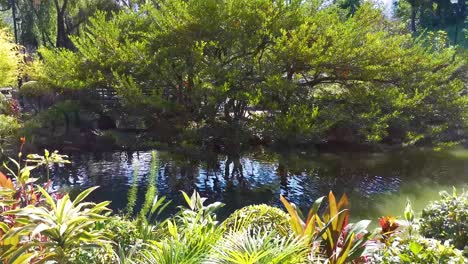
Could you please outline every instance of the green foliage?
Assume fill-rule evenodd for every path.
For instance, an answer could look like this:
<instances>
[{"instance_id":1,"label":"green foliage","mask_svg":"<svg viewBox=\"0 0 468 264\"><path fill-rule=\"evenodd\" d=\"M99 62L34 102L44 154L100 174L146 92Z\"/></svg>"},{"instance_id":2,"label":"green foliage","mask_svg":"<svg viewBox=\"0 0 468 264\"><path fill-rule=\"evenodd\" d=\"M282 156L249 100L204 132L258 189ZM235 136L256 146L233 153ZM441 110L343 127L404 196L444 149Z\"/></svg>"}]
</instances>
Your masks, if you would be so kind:
<instances>
[{"instance_id":1,"label":"green foliage","mask_svg":"<svg viewBox=\"0 0 468 264\"><path fill-rule=\"evenodd\" d=\"M157 201L157 180L159 169L159 168L156 151L151 151L152 158L150 166L150 174L148 178L147 191L145 195L145 203L144 203L140 212L140 216L148 219L151 220L151 216L154 214L155 210L155 205L154 203L155 197Z\"/></svg>"},{"instance_id":2,"label":"green foliage","mask_svg":"<svg viewBox=\"0 0 468 264\"><path fill-rule=\"evenodd\" d=\"M465 48L468 47L468 39L464 34L463 29L466 23L467 15L465 10L467 5L462 1L457 1L453 4L452 2L447 0L443 1L437 1L433 0L429 1L415 0L399 0L394 3L395 7L395 16L403 20L415 34L425 34L425 31L433 31L442 30L446 32L451 42L455 45L459 45Z\"/></svg>"},{"instance_id":3,"label":"green foliage","mask_svg":"<svg viewBox=\"0 0 468 264\"><path fill-rule=\"evenodd\" d=\"M112 244L107 243L98 247L92 246L94 247L79 247L78 249L71 253L70 259L70 263L79 264L94 264L113 263L117 263L118 259L115 254Z\"/></svg>"},{"instance_id":4,"label":"green foliage","mask_svg":"<svg viewBox=\"0 0 468 264\"><path fill-rule=\"evenodd\" d=\"M116 91L129 110L139 109L147 127L155 127L163 123L180 132L194 122L210 127L235 125L240 130L275 139L315 143L325 140L347 140L376 143L383 142L407 146L422 143L442 143L460 139L450 133L465 127L467 96L462 95L463 84L457 72L464 63L455 53L455 48L440 44L443 38L425 37L414 40L411 35L402 33L398 25L387 20L378 9L367 3L352 12L351 17L334 5L324 7L313 1L224 0L220 1L191 0L187 1L171 0L142 6L136 10L117 11L111 18L100 12L92 19L84 34L72 38L77 51L41 49L45 63L44 77L51 86L69 89L111 88ZM344 137L338 131L346 130L353 137ZM342 5L358 6L350 2Z\"/></svg>"},{"instance_id":5,"label":"green foliage","mask_svg":"<svg viewBox=\"0 0 468 264\"><path fill-rule=\"evenodd\" d=\"M3 142L2 141L9 137L16 135L21 126L17 119L17 118L11 116L0 114L0 146Z\"/></svg>"},{"instance_id":6,"label":"green foliage","mask_svg":"<svg viewBox=\"0 0 468 264\"><path fill-rule=\"evenodd\" d=\"M434 238L443 241L447 241L459 249L463 249L468 246L468 194L466 191L458 195L455 189L452 194L445 192L441 192L441 200L430 203L422 212L420 224L420 230L421 234L427 237Z\"/></svg>"},{"instance_id":7,"label":"green foliage","mask_svg":"<svg viewBox=\"0 0 468 264\"><path fill-rule=\"evenodd\" d=\"M218 202L205 206L203 205L206 198L202 198L196 191L190 198L186 193L182 192L189 208L180 207L181 211L174 219L170 219L166 221L168 235L163 240L152 243L153 245L143 252L143 258L145 263L159 263L163 264L178 263L201 263L208 257L213 245L219 240L223 233L217 225L216 217L214 213L222 204Z\"/></svg>"},{"instance_id":8,"label":"green foliage","mask_svg":"<svg viewBox=\"0 0 468 264\"><path fill-rule=\"evenodd\" d=\"M54 260L60 263L65 263L69 261L72 252L82 247L101 245L109 242L104 232L93 229L96 223L108 219L100 213L107 210L106 206L111 202L104 202L99 204L89 203L81 203L96 187L88 189L80 194L72 201L68 195L56 200L49 195L46 190L38 187L46 202L46 207L36 207L32 205L15 210L11 210L2 214L7 215L12 215L16 217L16 221L24 225L13 228L4 235L2 239L9 239L17 236L21 242L6 251L2 255L2 259L7 259L11 262L19 261L19 258L30 260L34 258L39 258L45 260Z\"/></svg>"},{"instance_id":9,"label":"green foliage","mask_svg":"<svg viewBox=\"0 0 468 264\"><path fill-rule=\"evenodd\" d=\"M391 264L404 263L415 263L419 264L430 263L452 263L457 264L466 263L466 260L460 251L450 246L443 244L439 241L434 239L425 238L418 235L407 239L402 239L398 238L393 240L390 246L382 248L368 258L375 263Z\"/></svg>"},{"instance_id":10,"label":"green foliage","mask_svg":"<svg viewBox=\"0 0 468 264\"><path fill-rule=\"evenodd\" d=\"M22 158L22 152L18 154L19 161L10 159L9 166L4 166L15 181L0 172L0 258L8 263L153 263L157 264L202 263L337 263L418 263L467 263L461 251L450 245L449 240L455 245L465 246L466 194L458 195L455 190L453 195L443 192L441 201L432 203L423 211L423 219L417 219L409 200L404 211L404 221L398 221L393 217L382 217L379 221L382 229L376 231L377 236L372 239L367 229L370 221L365 220L352 224L348 224L350 205L345 194L338 201L331 191L328 196L328 204L324 211L320 208L325 197L317 199L306 217L291 203L280 197L290 216L278 209L265 205L249 206L236 211L222 223L217 222L216 211L223 205L218 202L206 205L206 199L195 191L191 196L182 191L187 206L179 206L179 212L161 222L155 221L168 204L164 197L158 198L155 190L148 190L146 204L135 218L131 216L106 215L108 201L97 204L84 201L96 187L83 191L73 201L68 194L48 194L48 184L41 188L31 176L33 169L55 163L68 163L66 156L46 150L43 156L34 154ZM156 181L156 153L153 154L151 181ZM435 238L426 238L420 234L431 236ZM444 237L455 233L455 237Z\"/></svg>"},{"instance_id":11,"label":"green foliage","mask_svg":"<svg viewBox=\"0 0 468 264\"><path fill-rule=\"evenodd\" d=\"M16 86L19 73L19 63L20 59L18 55L18 49L16 45L12 43L10 37L4 29L0 27L0 87L11 86Z\"/></svg>"},{"instance_id":12,"label":"green foliage","mask_svg":"<svg viewBox=\"0 0 468 264\"><path fill-rule=\"evenodd\" d=\"M67 100L56 104L43 111L41 111L24 122L23 129L21 130L21 134L29 138L32 143L39 138L46 138L55 140L59 137L69 134L74 124L79 123L79 117L80 105L75 101Z\"/></svg>"},{"instance_id":13,"label":"green foliage","mask_svg":"<svg viewBox=\"0 0 468 264\"><path fill-rule=\"evenodd\" d=\"M404 211L404 221L398 221L392 217L381 218L380 222L381 228L381 234L384 234L384 243L377 244L370 250L368 250L366 258L372 263L384 263L388 264L405 263L466 263L467 259L463 256L462 252L446 241L442 241L423 236L426 228L427 231L427 221L425 215L420 219L416 219L410 201L408 201ZM444 193L443 199L439 203L451 197L456 199L457 195L452 196ZM460 223L464 223L462 219ZM450 210L454 210L452 207Z\"/></svg>"},{"instance_id":14,"label":"green foliage","mask_svg":"<svg viewBox=\"0 0 468 264\"><path fill-rule=\"evenodd\" d=\"M49 87L37 81L31 81L23 84L20 89L20 95L25 96L29 98L40 98L40 97L49 95L53 94L53 90Z\"/></svg>"},{"instance_id":15,"label":"green foliage","mask_svg":"<svg viewBox=\"0 0 468 264\"><path fill-rule=\"evenodd\" d=\"M307 259L309 251L307 245L303 240L297 239L289 238L279 234L274 230L268 229L258 229L250 227L242 230L230 232L218 242L214 248L214 252L207 263L232 264L249 264L253 263L276 264L282 263L286 264L301 263L307 263Z\"/></svg>"},{"instance_id":16,"label":"green foliage","mask_svg":"<svg viewBox=\"0 0 468 264\"><path fill-rule=\"evenodd\" d=\"M182 191L182 193L189 207L186 209L182 207L180 213L178 217L185 226L191 226L200 224L206 227L211 227L217 225L218 221L216 220L216 216L215 211L224 206L224 204L219 202L215 202L206 206L205 207L204 203L207 199L200 196L198 192L194 191L190 198L186 193Z\"/></svg>"},{"instance_id":17,"label":"green foliage","mask_svg":"<svg viewBox=\"0 0 468 264\"><path fill-rule=\"evenodd\" d=\"M132 184L128 193L128 197L127 201L126 212L129 216L133 215L136 203L138 190L138 185L139 167L138 163L135 163L133 167L133 169Z\"/></svg>"},{"instance_id":18,"label":"green foliage","mask_svg":"<svg viewBox=\"0 0 468 264\"><path fill-rule=\"evenodd\" d=\"M108 12L118 9L117 1L111 0L77 0L71 1L65 0L43 1L15 0L17 8L17 16L21 21L18 27L18 33L20 42L25 46L35 48L39 46L58 47L72 48L71 43L69 40L70 35L79 34L84 24L88 23L88 18L94 14L98 10L108 10Z\"/></svg>"},{"instance_id":19,"label":"green foliage","mask_svg":"<svg viewBox=\"0 0 468 264\"><path fill-rule=\"evenodd\" d=\"M289 213L291 217L290 223L293 230L297 237L303 238L310 244L315 241L320 241L322 248L320 253L324 255L328 259L329 263L344 263L353 261L360 258L366 249L366 244L370 239L370 234L367 230L368 225L370 224L370 220L363 220L356 223L348 225L349 213L349 202L346 195L342 196L337 204L334 194L331 191L328 196L328 209L320 216L318 213L320 206L324 197L317 199L305 219L300 210L296 209L295 205L288 202L285 198L281 196L281 200Z\"/></svg>"},{"instance_id":20,"label":"green foliage","mask_svg":"<svg viewBox=\"0 0 468 264\"><path fill-rule=\"evenodd\" d=\"M156 243L143 253L144 263L172 264L179 263L187 264L192 263L202 263L208 257L213 245L218 241L222 234L219 229L212 226L206 227L200 224L188 226L180 226L175 222L168 221L169 236L165 239Z\"/></svg>"},{"instance_id":21,"label":"green foliage","mask_svg":"<svg viewBox=\"0 0 468 264\"><path fill-rule=\"evenodd\" d=\"M247 228L254 229L259 229L272 230L283 236L289 236L291 232L289 224L289 216L281 210L277 208L262 204L260 205L253 205L245 207L235 211L222 223L222 227L225 228L226 233L243 231L241 230Z\"/></svg>"}]
</instances>

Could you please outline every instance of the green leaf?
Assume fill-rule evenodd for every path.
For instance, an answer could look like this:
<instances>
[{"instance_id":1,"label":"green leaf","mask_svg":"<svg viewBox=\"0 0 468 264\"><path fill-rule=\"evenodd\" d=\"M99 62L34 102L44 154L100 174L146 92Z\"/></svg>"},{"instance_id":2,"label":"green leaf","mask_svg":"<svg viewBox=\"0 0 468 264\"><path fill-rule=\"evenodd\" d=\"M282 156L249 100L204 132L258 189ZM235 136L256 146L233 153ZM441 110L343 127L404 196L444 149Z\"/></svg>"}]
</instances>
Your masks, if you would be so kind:
<instances>
[{"instance_id":1,"label":"green leaf","mask_svg":"<svg viewBox=\"0 0 468 264\"><path fill-rule=\"evenodd\" d=\"M418 243L414 241L411 241L409 245L409 248L413 254L418 255L424 248L423 246Z\"/></svg>"},{"instance_id":2,"label":"green leaf","mask_svg":"<svg viewBox=\"0 0 468 264\"><path fill-rule=\"evenodd\" d=\"M51 227L43 223L41 223L35 227L31 234L31 237L34 237L42 232L51 228Z\"/></svg>"},{"instance_id":3,"label":"green leaf","mask_svg":"<svg viewBox=\"0 0 468 264\"><path fill-rule=\"evenodd\" d=\"M93 187L89 188L82 192L75 198L73 202L73 206L75 206L81 202L88 196L91 195L89 194L100 187L98 186Z\"/></svg>"},{"instance_id":4,"label":"green leaf","mask_svg":"<svg viewBox=\"0 0 468 264\"><path fill-rule=\"evenodd\" d=\"M191 209L192 205L191 198L183 191L181 191L185 200Z\"/></svg>"},{"instance_id":5,"label":"green leaf","mask_svg":"<svg viewBox=\"0 0 468 264\"><path fill-rule=\"evenodd\" d=\"M2 222L0 222L0 228L3 232L7 232L9 229L8 225Z\"/></svg>"},{"instance_id":6,"label":"green leaf","mask_svg":"<svg viewBox=\"0 0 468 264\"><path fill-rule=\"evenodd\" d=\"M42 194L46 199L47 204L51 207L53 211L56 211L56 205L53 199L48 193L48 192L43 189L42 187L38 186L37 187Z\"/></svg>"}]
</instances>

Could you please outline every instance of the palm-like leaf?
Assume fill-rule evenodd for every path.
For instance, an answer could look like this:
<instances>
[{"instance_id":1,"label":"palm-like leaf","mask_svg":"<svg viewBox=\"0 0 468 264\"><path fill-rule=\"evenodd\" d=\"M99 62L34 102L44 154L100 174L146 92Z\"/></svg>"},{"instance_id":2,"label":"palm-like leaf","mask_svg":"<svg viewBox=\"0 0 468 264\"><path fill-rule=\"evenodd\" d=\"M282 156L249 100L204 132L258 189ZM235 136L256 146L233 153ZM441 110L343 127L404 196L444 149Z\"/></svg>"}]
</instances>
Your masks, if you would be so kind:
<instances>
[{"instance_id":1,"label":"palm-like leaf","mask_svg":"<svg viewBox=\"0 0 468 264\"><path fill-rule=\"evenodd\" d=\"M369 239L370 235L366 229L371 221L365 220L361 221L353 225L348 225L349 213L349 208L350 204L346 195L342 196L338 203L331 191L328 196L328 208L322 216L317 213L324 197L319 198L314 204L309 212L308 216L305 220L300 211L296 207L281 196L281 200L286 208L291 217L290 222L292 228L296 236L306 238L310 245L314 241L319 241L323 247L323 254L327 257L329 262L333 264L340 264L352 261L361 256L365 249L365 244Z\"/></svg>"},{"instance_id":2,"label":"palm-like leaf","mask_svg":"<svg viewBox=\"0 0 468 264\"><path fill-rule=\"evenodd\" d=\"M307 243L302 239L298 238L294 239L285 237L272 230L258 229L252 229L248 228L238 232L234 232L230 233L215 245L213 256L205 263L218 264L252 264L257 263L274 264L285 263L305 263L307 259L308 251Z\"/></svg>"},{"instance_id":3,"label":"palm-like leaf","mask_svg":"<svg viewBox=\"0 0 468 264\"><path fill-rule=\"evenodd\" d=\"M88 189L82 192L73 202L67 194L56 201L43 189L38 187L47 202L47 207L39 207L29 206L17 210L13 210L3 213L5 215L14 215L17 221L24 223L24 225L19 227L13 228L4 235L3 239L7 239L15 237L20 237L27 240L23 244L29 246L26 253L32 250L36 252L36 258L46 258L66 262L68 255L74 250L84 245L98 245L108 242L106 234L102 231L92 229L96 223L107 219L102 213L108 210L107 206L111 202L103 202L98 204L92 203L81 203L96 187ZM25 251L24 246L5 252L0 257L12 261L17 260L20 256L19 252Z\"/></svg>"}]
</instances>

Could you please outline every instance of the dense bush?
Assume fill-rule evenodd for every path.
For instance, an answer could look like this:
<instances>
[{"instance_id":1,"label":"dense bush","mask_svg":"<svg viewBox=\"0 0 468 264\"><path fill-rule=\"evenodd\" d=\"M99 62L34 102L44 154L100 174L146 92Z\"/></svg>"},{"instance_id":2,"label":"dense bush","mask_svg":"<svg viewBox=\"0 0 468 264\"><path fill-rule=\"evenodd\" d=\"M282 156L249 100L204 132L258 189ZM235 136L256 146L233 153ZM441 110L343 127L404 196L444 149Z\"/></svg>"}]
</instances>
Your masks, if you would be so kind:
<instances>
[{"instance_id":1,"label":"dense bush","mask_svg":"<svg viewBox=\"0 0 468 264\"><path fill-rule=\"evenodd\" d=\"M409 239L396 239L389 245L380 250L369 258L370 263L394 264L407 263L421 264L432 263L463 264L468 260L463 257L462 252L450 246L446 245L435 239L426 238L418 235Z\"/></svg>"},{"instance_id":2,"label":"dense bush","mask_svg":"<svg viewBox=\"0 0 468 264\"><path fill-rule=\"evenodd\" d=\"M4 147L4 145L13 139L17 134L21 126L17 118L11 116L5 115L4 115L0 113L0 149Z\"/></svg>"},{"instance_id":3,"label":"dense bush","mask_svg":"<svg viewBox=\"0 0 468 264\"><path fill-rule=\"evenodd\" d=\"M275 231L279 234L285 236L290 235L292 231L289 225L289 216L283 211L281 209L261 204L263 205L254 205L245 207L241 209L237 210L228 217L222 224L223 228L225 228L227 232L235 232L242 231L242 229L248 228L255 229L262 228Z\"/></svg>"},{"instance_id":4,"label":"dense bush","mask_svg":"<svg viewBox=\"0 0 468 264\"><path fill-rule=\"evenodd\" d=\"M0 139L6 138L6 137L10 136L15 135L15 132L20 128L20 124L18 122L17 118L10 116L0 114Z\"/></svg>"},{"instance_id":5,"label":"dense bush","mask_svg":"<svg viewBox=\"0 0 468 264\"><path fill-rule=\"evenodd\" d=\"M286 264L307 263L308 256L309 252L308 247L304 240L285 237L284 235L278 233L274 230L268 228L264 229L247 228L240 231L231 231L220 240L214 248L214 251L207 263L219 264L240 263L253 263Z\"/></svg>"},{"instance_id":6,"label":"dense bush","mask_svg":"<svg viewBox=\"0 0 468 264\"><path fill-rule=\"evenodd\" d=\"M441 200L430 203L422 212L420 227L420 231L424 236L434 238L443 241L447 241L451 244L460 249L463 249L468 246L468 192L464 192L460 195L454 190L452 195L446 192L441 192Z\"/></svg>"}]
</instances>

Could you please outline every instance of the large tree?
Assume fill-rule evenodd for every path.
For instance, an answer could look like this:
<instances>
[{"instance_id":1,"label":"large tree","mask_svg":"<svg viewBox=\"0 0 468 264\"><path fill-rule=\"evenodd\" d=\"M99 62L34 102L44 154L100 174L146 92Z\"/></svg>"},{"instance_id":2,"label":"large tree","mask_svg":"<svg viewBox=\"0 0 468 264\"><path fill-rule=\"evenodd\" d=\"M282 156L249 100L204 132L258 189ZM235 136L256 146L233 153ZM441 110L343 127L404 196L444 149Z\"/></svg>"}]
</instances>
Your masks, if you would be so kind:
<instances>
[{"instance_id":1,"label":"large tree","mask_svg":"<svg viewBox=\"0 0 468 264\"><path fill-rule=\"evenodd\" d=\"M366 4L350 15L335 5L325 7L316 1L224 0L166 0L156 7L152 4L120 12L109 20L102 13L93 19L85 35L72 39L79 52L43 50L47 78L56 86L78 89L107 88L115 90L128 106L137 109L146 117L147 125L176 118L180 127L188 127L193 120L196 124L239 124L238 129L249 129L261 134L285 139L318 141L341 137L343 129L353 136L353 140L364 142L389 142L401 144L413 144L420 141L444 142L450 139L448 131L462 128L466 123L466 96L460 96L463 86L456 73L462 64L452 47L447 46L439 37L415 40L383 16L380 10Z\"/></svg>"}]
</instances>

